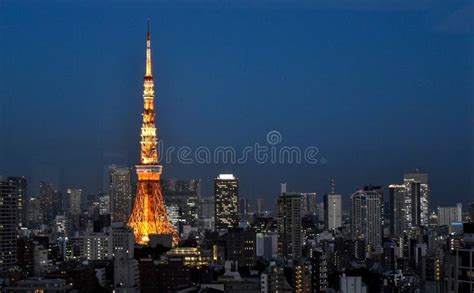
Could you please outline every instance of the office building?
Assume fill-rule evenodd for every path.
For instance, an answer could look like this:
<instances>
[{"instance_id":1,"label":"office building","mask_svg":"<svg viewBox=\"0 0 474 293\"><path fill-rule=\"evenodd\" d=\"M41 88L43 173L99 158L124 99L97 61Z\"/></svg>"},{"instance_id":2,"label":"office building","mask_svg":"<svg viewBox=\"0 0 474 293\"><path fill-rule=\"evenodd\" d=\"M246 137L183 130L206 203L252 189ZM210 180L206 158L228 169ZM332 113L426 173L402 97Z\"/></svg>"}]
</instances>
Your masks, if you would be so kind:
<instances>
[{"instance_id":1,"label":"office building","mask_svg":"<svg viewBox=\"0 0 474 293\"><path fill-rule=\"evenodd\" d=\"M40 198L39 196L41 206L42 216L44 224L50 225L54 220L56 216L62 212L63 202L61 193L53 187L52 183L40 182Z\"/></svg>"},{"instance_id":2,"label":"office building","mask_svg":"<svg viewBox=\"0 0 474 293\"><path fill-rule=\"evenodd\" d=\"M113 165L109 167L109 194L111 209L112 221L116 222L120 222L127 223L131 213L132 209L132 192L131 173L131 169L127 167L120 167Z\"/></svg>"},{"instance_id":3,"label":"office building","mask_svg":"<svg viewBox=\"0 0 474 293\"><path fill-rule=\"evenodd\" d=\"M316 215L317 213L317 193L312 192L314 193L301 193L301 210L302 216L311 215Z\"/></svg>"},{"instance_id":4,"label":"office building","mask_svg":"<svg viewBox=\"0 0 474 293\"><path fill-rule=\"evenodd\" d=\"M422 173L413 173L409 174L404 174L404 185L406 186L408 195L411 200L411 211L412 215L411 224L414 227L424 226L428 226L429 218L429 197L430 191L428 181L428 174Z\"/></svg>"},{"instance_id":5,"label":"office building","mask_svg":"<svg viewBox=\"0 0 474 293\"><path fill-rule=\"evenodd\" d=\"M262 257L264 260L269 261L277 257L278 255L278 235L275 233L257 233L256 236L256 256L258 257Z\"/></svg>"},{"instance_id":6,"label":"office building","mask_svg":"<svg viewBox=\"0 0 474 293\"><path fill-rule=\"evenodd\" d=\"M312 292L311 281L311 274L310 267L307 265L298 265L294 267L294 283L295 293L310 293Z\"/></svg>"},{"instance_id":7,"label":"office building","mask_svg":"<svg viewBox=\"0 0 474 293\"><path fill-rule=\"evenodd\" d=\"M261 293L271 293L276 292L289 293L293 292L291 287L286 280L284 273L284 267L270 263L270 267L266 267L266 271L261 274Z\"/></svg>"},{"instance_id":8,"label":"office building","mask_svg":"<svg viewBox=\"0 0 474 293\"><path fill-rule=\"evenodd\" d=\"M346 276L344 273L343 275L339 277L339 288L341 293L367 293L367 286L363 283L362 278L361 276Z\"/></svg>"},{"instance_id":9,"label":"office building","mask_svg":"<svg viewBox=\"0 0 474 293\"><path fill-rule=\"evenodd\" d=\"M215 202L215 226L216 230L223 230L238 227L239 222L238 205L238 187L239 189L238 179L231 174L221 174L214 180Z\"/></svg>"},{"instance_id":10,"label":"office building","mask_svg":"<svg viewBox=\"0 0 474 293\"><path fill-rule=\"evenodd\" d=\"M115 257L119 252L123 252L128 256L126 257L130 259L134 257L134 247L135 239L134 234L132 229L128 227L124 224L120 222L113 223L111 228L112 236L112 250Z\"/></svg>"},{"instance_id":11,"label":"office building","mask_svg":"<svg viewBox=\"0 0 474 293\"><path fill-rule=\"evenodd\" d=\"M463 204L459 203L454 207L438 207L437 209L438 221L438 226L449 226L454 222L461 222L462 220L462 205Z\"/></svg>"},{"instance_id":12,"label":"office building","mask_svg":"<svg viewBox=\"0 0 474 293\"><path fill-rule=\"evenodd\" d=\"M25 227L27 223L27 205L28 201L27 192L27 182L25 178L26 177L8 177L7 180L16 182L17 190L17 225L20 227Z\"/></svg>"},{"instance_id":13,"label":"office building","mask_svg":"<svg viewBox=\"0 0 474 293\"><path fill-rule=\"evenodd\" d=\"M199 204L201 197L200 198L201 181L197 179L191 179L187 180L183 179L166 179L162 181L162 190L166 206L173 206L177 207L179 216L179 222L183 225L189 225L193 227L196 227L199 216Z\"/></svg>"},{"instance_id":14,"label":"office building","mask_svg":"<svg viewBox=\"0 0 474 293\"><path fill-rule=\"evenodd\" d=\"M18 197L18 181L5 179L0 178L0 228L0 272L4 272L15 268L17 259L17 231Z\"/></svg>"},{"instance_id":15,"label":"office building","mask_svg":"<svg viewBox=\"0 0 474 293\"><path fill-rule=\"evenodd\" d=\"M342 204L341 195L333 193L324 195L324 211L325 223L326 229L331 230L336 229L342 226Z\"/></svg>"},{"instance_id":16,"label":"office building","mask_svg":"<svg viewBox=\"0 0 474 293\"><path fill-rule=\"evenodd\" d=\"M411 217L411 210L410 205L411 201L408 196L406 186L402 185L393 184L389 186L390 217L390 233L392 237L396 238L400 237L402 233L410 229Z\"/></svg>"},{"instance_id":17,"label":"office building","mask_svg":"<svg viewBox=\"0 0 474 293\"><path fill-rule=\"evenodd\" d=\"M68 211L70 215L78 215L81 213L82 209L82 190L80 189L68 189L67 192L68 201L69 205Z\"/></svg>"},{"instance_id":18,"label":"office building","mask_svg":"<svg viewBox=\"0 0 474 293\"><path fill-rule=\"evenodd\" d=\"M471 277L474 275L474 246L470 247L465 247L455 248L452 254L448 256L446 266L446 272L447 288L446 292L452 293L463 292L474 292L474 278Z\"/></svg>"},{"instance_id":19,"label":"office building","mask_svg":"<svg viewBox=\"0 0 474 293\"><path fill-rule=\"evenodd\" d=\"M258 215L262 215L264 212L264 199L262 198L257 198L256 203L256 214Z\"/></svg>"},{"instance_id":20,"label":"office building","mask_svg":"<svg viewBox=\"0 0 474 293\"><path fill-rule=\"evenodd\" d=\"M301 198L300 194L284 193L278 198L278 208L277 212L278 222L277 226L278 232L278 248L280 256L290 260L297 260L301 258L302 254L302 233L301 210Z\"/></svg>"},{"instance_id":21,"label":"office building","mask_svg":"<svg viewBox=\"0 0 474 293\"><path fill-rule=\"evenodd\" d=\"M227 255L226 260L237 261L239 266L253 268L256 264L257 259L256 254L256 232L250 229L246 230L240 228L236 229L230 229L228 233L226 238L226 242L227 248L226 247Z\"/></svg>"},{"instance_id":22,"label":"office building","mask_svg":"<svg viewBox=\"0 0 474 293\"><path fill-rule=\"evenodd\" d=\"M242 219L246 216L249 211L249 203L246 197L240 197L239 200L239 214Z\"/></svg>"},{"instance_id":23,"label":"office building","mask_svg":"<svg viewBox=\"0 0 474 293\"><path fill-rule=\"evenodd\" d=\"M382 212L383 208L383 194L380 187L366 187L362 190L356 191L351 197L352 203L351 216L352 220L351 224L352 235L354 239L364 239L367 244L373 247L381 247L383 235L383 216Z\"/></svg>"},{"instance_id":24,"label":"office building","mask_svg":"<svg viewBox=\"0 0 474 293\"><path fill-rule=\"evenodd\" d=\"M311 266L312 288L312 292L318 293L325 292L328 287L328 277L327 258L324 252L320 250L313 249L311 253L311 260L310 258Z\"/></svg>"}]
</instances>

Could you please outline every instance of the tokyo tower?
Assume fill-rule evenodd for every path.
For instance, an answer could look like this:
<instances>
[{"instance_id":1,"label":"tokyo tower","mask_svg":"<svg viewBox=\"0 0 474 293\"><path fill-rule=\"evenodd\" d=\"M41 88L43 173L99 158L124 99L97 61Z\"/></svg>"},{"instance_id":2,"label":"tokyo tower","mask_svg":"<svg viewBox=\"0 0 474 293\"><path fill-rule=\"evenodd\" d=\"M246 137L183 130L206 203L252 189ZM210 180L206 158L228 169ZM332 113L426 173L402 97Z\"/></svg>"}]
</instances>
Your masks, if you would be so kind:
<instances>
[{"instance_id":1,"label":"tokyo tower","mask_svg":"<svg viewBox=\"0 0 474 293\"><path fill-rule=\"evenodd\" d=\"M157 138L156 133L154 103L154 79L152 73L151 48L151 42L149 28L148 24L146 55L146 70L144 78L144 90L143 94L144 102L144 110L142 116L143 120L141 130L141 164L136 166L138 178L138 186L133 211L127 225L133 229L137 244L148 244L150 234L165 234L172 235L172 241L173 247L177 246L180 240L178 235L168 218L167 212L161 190L160 176L162 172L162 166L158 164Z\"/></svg>"}]
</instances>

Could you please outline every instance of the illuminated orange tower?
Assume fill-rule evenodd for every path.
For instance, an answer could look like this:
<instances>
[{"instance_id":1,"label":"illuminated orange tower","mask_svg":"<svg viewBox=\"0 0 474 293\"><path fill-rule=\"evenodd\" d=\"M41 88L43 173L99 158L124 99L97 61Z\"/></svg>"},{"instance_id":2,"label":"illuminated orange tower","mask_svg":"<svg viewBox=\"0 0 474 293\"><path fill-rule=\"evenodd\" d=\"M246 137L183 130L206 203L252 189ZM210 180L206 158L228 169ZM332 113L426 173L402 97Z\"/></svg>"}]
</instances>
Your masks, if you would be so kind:
<instances>
[{"instance_id":1,"label":"illuminated orange tower","mask_svg":"<svg viewBox=\"0 0 474 293\"><path fill-rule=\"evenodd\" d=\"M172 235L172 242L175 247L179 242L179 237L168 218L167 212L161 190L160 177L162 170L162 166L158 164L157 138L156 133L154 103L154 81L152 73L151 48L150 32L148 25L146 56L146 70L144 78L144 93L143 91L144 105L143 118L141 130L141 164L136 166L138 178L138 186L133 211L127 224L133 229L137 244L148 244L150 234L168 234Z\"/></svg>"}]
</instances>

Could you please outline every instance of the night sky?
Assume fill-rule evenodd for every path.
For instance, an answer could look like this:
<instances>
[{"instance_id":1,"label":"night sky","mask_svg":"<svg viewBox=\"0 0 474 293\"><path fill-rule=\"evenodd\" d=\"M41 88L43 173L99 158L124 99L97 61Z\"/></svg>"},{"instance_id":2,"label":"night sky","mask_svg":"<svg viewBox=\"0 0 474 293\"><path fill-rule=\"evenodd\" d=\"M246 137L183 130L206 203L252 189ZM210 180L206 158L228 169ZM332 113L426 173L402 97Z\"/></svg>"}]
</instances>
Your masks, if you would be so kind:
<instances>
[{"instance_id":1,"label":"night sky","mask_svg":"<svg viewBox=\"0 0 474 293\"><path fill-rule=\"evenodd\" d=\"M164 177L202 178L204 196L212 195L212 180L218 173L233 172L241 179L241 196L252 198L263 196L270 202L278 194L280 181L287 180L290 190L323 193L329 191L329 179L334 178L338 189L345 197L364 184L386 185L401 182L404 173L418 169L429 173L432 192L432 207L474 200L473 68L474 36L474 5L472 1L343 0L339 1L205 1L184 1L108 1L0 1L0 175L27 175L33 196L37 194L40 180L50 181L62 188L79 187L90 193L103 189L107 166L111 163L133 165L139 162L139 140L145 55L146 18L151 18L152 48L157 95L156 101L159 137L166 146L210 147L231 146L240 149L247 145L265 144L268 131L278 130L284 139L281 144L301 147L316 146L327 162L323 164L208 164L181 164L175 161L164 165Z\"/></svg>"}]
</instances>

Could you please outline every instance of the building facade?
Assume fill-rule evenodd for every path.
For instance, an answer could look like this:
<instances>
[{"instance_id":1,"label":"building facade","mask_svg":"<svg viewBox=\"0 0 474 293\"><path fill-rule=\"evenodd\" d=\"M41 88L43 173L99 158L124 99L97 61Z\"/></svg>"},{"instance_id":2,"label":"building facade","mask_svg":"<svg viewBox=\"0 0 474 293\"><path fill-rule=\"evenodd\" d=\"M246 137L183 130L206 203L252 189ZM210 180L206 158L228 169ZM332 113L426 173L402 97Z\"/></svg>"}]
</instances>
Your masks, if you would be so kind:
<instances>
[{"instance_id":1,"label":"building facade","mask_svg":"<svg viewBox=\"0 0 474 293\"><path fill-rule=\"evenodd\" d=\"M296 260L300 259L302 255L302 232L301 209L301 198L300 194L285 193L278 198L278 213L277 211L278 221L277 225L278 233L278 247L279 255L287 259Z\"/></svg>"},{"instance_id":2,"label":"building facade","mask_svg":"<svg viewBox=\"0 0 474 293\"><path fill-rule=\"evenodd\" d=\"M416 227L423 226L428 226L429 220L429 196L430 192L428 180L428 174L424 173L411 173L409 174L404 174L404 183L407 189L408 195L411 199L412 221L412 226Z\"/></svg>"},{"instance_id":3,"label":"building facade","mask_svg":"<svg viewBox=\"0 0 474 293\"><path fill-rule=\"evenodd\" d=\"M380 187L366 187L362 190L358 190L351 196L352 204L352 223L351 227L353 239L364 239L367 244L373 247L381 247L383 235L383 216L382 212L383 208L383 195Z\"/></svg>"},{"instance_id":4,"label":"building facade","mask_svg":"<svg viewBox=\"0 0 474 293\"><path fill-rule=\"evenodd\" d=\"M121 222L126 223L130 216L132 209L132 190L131 173L131 169L127 167L120 167L113 165L109 167L109 195L111 207L112 220L115 222Z\"/></svg>"},{"instance_id":5,"label":"building facade","mask_svg":"<svg viewBox=\"0 0 474 293\"><path fill-rule=\"evenodd\" d=\"M406 231L410 228L411 218L410 200L408 197L406 186L401 184L399 185L393 184L389 186L390 217L390 235L395 238L400 237L404 231Z\"/></svg>"},{"instance_id":6,"label":"building facade","mask_svg":"<svg viewBox=\"0 0 474 293\"><path fill-rule=\"evenodd\" d=\"M342 226L342 204L341 195L332 193L324 195L324 211L325 223L326 229L331 230L336 229Z\"/></svg>"},{"instance_id":7,"label":"building facade","mask_svg":"<svg viewBox=\"0 0 474 293\"><path fill-rule=\"evenodd\" d=\"M437 209L438 221L438 226L449 226L454 222L461 222L462 220L462 205L463 204L459 203L454 207L438 207Z\"/></svg>"},{"instance_id":8,"label":"building facade","mask_svg":"<svg viewBox=\"0 0 474 293\"><path fill-rule=\"evenodd\" d=\"M17 260L17 227L18 197L18 187L16 180L0 179L0 227L1 225L0 234L0 272L4 272L15 268Z\"/></svg>"},{"instance_id":9,"label":"building facade","mask_svg":"<svg viewBox=\"0 0 474 293\"><path fill-rule=\"evenodd\" d=\"M232 174L221 174L214 180L215 202L215 230L223 230L238 227L239 221L238 205L239 201L239 194L238 196L239 188L238 179Z\"/></svg>"}]
</instances>

